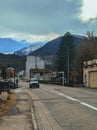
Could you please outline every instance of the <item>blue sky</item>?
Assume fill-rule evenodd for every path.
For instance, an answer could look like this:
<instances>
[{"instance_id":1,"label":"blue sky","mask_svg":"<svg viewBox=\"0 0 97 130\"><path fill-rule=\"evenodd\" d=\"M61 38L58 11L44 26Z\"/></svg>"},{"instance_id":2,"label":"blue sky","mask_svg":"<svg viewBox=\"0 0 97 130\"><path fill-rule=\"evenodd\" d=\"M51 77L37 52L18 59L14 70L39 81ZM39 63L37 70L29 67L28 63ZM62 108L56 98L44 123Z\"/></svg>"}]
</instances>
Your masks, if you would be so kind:
<instances>
[{"instance_id":1,"label":"blue sky","mask_svg":"<svg viewBox=\"0 0 97 130\"><path fill-rule=\"evenodd\" d=\"M88 31L94 31L96 35L97 31L97 9L96 4L97 6L97 1L95 0L0 0L0 37L5 38L5 37L14 39L18 41L21 40L25 40L28 42L44 41L48 41L53 39L61 35L63 35L68 31L72 33L70 34L79 34L84 35Z\"/></svg>"}]
</instances>

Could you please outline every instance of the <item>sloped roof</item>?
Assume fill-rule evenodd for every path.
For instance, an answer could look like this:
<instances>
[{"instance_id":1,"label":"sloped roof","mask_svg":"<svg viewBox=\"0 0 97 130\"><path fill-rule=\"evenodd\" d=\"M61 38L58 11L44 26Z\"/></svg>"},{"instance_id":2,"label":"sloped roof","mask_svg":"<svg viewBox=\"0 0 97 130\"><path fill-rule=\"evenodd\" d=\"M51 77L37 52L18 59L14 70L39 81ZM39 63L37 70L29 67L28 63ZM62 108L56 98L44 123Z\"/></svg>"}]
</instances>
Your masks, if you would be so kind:
<instances>
[{"instance_id":1,"label":"sloped roof","mask_svg":"<svg viewBox=\"0 0 97 130\"><path fill-rule=\"evenodd\" d=\"M30 72L33 73L48 73L53 72L49 69L45 69L33 68L35 69L30 69Z\"/></svg>"}]
</instances>

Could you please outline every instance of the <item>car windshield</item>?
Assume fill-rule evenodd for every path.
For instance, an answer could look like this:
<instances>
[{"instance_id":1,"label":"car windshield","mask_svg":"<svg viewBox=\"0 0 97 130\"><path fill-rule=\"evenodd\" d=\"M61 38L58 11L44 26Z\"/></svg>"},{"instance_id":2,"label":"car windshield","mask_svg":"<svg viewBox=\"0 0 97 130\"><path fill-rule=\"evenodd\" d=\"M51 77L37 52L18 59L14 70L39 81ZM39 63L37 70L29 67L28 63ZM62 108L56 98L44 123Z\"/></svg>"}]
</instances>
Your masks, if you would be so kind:
<instances>
[{"instance_id":1,"label":"car windshield","mask_svg":"<svg viewBox=\"0 0 97 130\"><path fill-rule=\"evenodd\" d=\"M29 81L39 81L36 79L32 79Z\"/></svg>"}]
</instances>

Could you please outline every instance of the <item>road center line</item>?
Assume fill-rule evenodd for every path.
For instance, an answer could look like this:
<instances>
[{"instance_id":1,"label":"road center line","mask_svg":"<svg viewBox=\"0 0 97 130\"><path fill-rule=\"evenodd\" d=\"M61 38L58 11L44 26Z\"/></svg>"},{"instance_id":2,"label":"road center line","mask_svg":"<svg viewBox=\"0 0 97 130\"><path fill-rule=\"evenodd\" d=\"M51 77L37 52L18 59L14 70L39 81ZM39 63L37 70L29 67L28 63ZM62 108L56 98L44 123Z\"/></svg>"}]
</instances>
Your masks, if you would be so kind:
<instances>
[{"instance_id":1,"label":"road center line","mask_svg":"<svg viewBox=\"0 0 97 130\"><path fill-rule=\"evenodd\" d=\"M92 109L97 111L97 108L84 102L80 102L80 104L81 104Z\"/></svg>"},{"instance_id":2,"label":"road center line","mask_svg":"<svg viewBox=\"0 0 97 130\"><path fill-rule=\"evenodd\" d=\"M73 101L80 103L82 105L97 111L97 107L95 107L91 105L84 102L81 102L81 101L70 96L68 96L60 92L50 88L51 89L45 88L41 88L43 89L50 92L54 93L58 95L66 98Z\"/></svg>"}]
</instances>

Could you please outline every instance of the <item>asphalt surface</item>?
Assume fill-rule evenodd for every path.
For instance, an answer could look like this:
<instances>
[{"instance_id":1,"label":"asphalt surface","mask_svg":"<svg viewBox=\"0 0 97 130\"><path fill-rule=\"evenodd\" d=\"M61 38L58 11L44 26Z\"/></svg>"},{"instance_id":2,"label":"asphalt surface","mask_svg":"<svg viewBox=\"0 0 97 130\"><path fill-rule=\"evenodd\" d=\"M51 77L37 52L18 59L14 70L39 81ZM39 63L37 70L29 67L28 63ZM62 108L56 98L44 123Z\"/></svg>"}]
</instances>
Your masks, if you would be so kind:
<instances>
[{"instance_id":1,"label":"asphalt surface","mask_svg":"<svg viewBox=\"0 0 97 130\"><path fill-rule=\"evenodd\" d=\"M40 130L81 130L97 130L97 89L76 88L68 87L64 87L56 85L46 85L41 84L40 87L40 89L35 89L31 90L30 88L30 92L33 98L34 109L37 122L39 129Z\"/></svg>"},{"instance_id":2,"label":"asphalt surface","mask_svg":"<svg viewBox=\"0 0 97 130\"><path fill-rule=\"evenodd\" d=\"M59 86L59 85L46 85L41 84L39 89L30 89L28 88L29 84L25 82L21 82L21 86L24 86L19 89L16 89L15 92L18 93L18 97L17 102L6 115L7 116L0 117L0 130L97 130L97 89L76 88Z\"/></svg>"}]
</instances>

